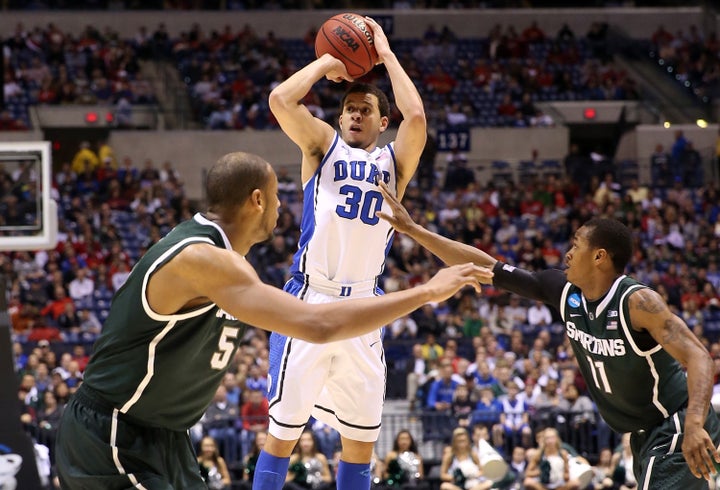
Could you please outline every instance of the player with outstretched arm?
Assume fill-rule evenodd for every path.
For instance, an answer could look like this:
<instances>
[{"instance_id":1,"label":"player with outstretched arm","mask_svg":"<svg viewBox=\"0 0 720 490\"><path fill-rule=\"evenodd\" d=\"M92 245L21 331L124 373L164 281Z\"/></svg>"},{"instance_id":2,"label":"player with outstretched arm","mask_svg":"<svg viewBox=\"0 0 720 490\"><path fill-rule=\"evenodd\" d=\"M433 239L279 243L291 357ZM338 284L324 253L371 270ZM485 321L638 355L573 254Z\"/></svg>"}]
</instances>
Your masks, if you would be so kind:
<instances>
[{"instance_id":1,"label":"player with outstretched arm","mask_svg":"<svg viewBox=\"0 0 720 490\"><path fill-rule=\"evenodd\" d=\"M566 270L526 271L501 262L475 248L443 237L417 225L389 188L381 185L381 190L393 214L378 213L398 231L407 234L448 264L470 262L493 269L492 285L531 299L543 301L559 311L582 374L603 419L617 432L630 432L634 461L634 471L639 488L656 490L705 489L714 464L720 460L716 447L720 441L720 422L710 406L715 368L709 353L681 319L673 314L657 292L625 275L624 271L632 253L631 231L615 219L595 218L582 225L572 238L572 246L565 256Z\"/></svg>"},{"instance_id":2,"label":"player with outstretched arm","mask_svg":"<svg viewBox=\"0 0 720 490\"><path fill-rule=\"evenodd\" d=\"M337 303L311 305L262 282L245 256L252 245L270 239L277 222L279 205L277 178L270 164L259 157L245 153L230 153L219 160L207 173L206 184L208 211L179 224L142 256L112 300L110 312L79 387L64 411L57 435L56 460L61 485L64 490L163 489L206 489L187 430L202 417L230 365L247 324L301 338L311 342L330 342L364 334L428 302L445 299L465 285L474 284L490 271L469 264L440 271L431 281L416 288L384 296Z\"/></svg>"}]
</instances>

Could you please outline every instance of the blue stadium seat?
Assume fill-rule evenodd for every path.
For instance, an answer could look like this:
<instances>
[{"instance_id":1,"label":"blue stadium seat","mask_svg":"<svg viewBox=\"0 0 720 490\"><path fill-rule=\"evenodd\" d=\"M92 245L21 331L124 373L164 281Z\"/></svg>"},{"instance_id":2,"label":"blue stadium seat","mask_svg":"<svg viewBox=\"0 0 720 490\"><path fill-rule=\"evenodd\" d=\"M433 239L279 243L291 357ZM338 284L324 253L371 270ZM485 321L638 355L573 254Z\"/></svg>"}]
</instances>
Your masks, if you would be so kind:
<instances>
[{"instance_id":1,"label":"blue stadium seat","mask_svg":"<svg viewBox=\"0 0 720 490\"><path fill-rule=\"evenodd\" d=\"M95 308L98 309L105 309L109 308L110 304L110 302L104 299L100 298L96 298L95 301Z\"/></svg>"},{"instance_id":2,"label":"blue stadium seat","mask_svg":"<svg viewBox=\"0 0 720 490\"><path fill-rule=\"evenodd\" d=\"M542 175L545 178L552 175L558 178L562 176L563 171L562 166L559 160L551 159L547 159L542 161L541 167Z\"/></svg>"}]
</instances>

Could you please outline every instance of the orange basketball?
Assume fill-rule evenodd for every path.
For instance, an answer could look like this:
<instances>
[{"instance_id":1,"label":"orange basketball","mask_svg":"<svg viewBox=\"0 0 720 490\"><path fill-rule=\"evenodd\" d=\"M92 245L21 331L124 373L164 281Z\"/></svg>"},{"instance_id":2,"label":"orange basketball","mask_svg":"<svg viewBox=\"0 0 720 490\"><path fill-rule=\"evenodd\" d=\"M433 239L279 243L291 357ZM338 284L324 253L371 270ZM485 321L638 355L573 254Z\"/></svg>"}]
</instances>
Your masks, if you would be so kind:
<instances>
[{"instance_id":1,"label":"orange basketball","mask_svg":"<svg viewBox=\"0 0 720 490\"><path fill-rule=\"evenodd\" d=\"M377 61L377 53L375 49L371 28L366 24L363 16L352 13L342 13L334 16L324 22L317 34L315 42L315 50L317 58L326 53L328 53L344 62L349 75L355 79L367 73L373 68Z\"/></svg>"}]
</instances>

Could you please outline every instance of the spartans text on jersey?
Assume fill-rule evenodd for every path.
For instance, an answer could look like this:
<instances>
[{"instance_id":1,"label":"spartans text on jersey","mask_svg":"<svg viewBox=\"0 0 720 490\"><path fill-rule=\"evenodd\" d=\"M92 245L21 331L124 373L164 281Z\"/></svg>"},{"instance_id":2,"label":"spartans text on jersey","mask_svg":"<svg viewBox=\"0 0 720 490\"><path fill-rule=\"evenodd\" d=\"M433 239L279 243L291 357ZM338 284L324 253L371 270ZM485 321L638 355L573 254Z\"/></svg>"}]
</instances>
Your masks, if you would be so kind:
<instances>
[{"instance_id":1,"label":"spartans text on jersey","mask_svg":"<svg viewBox=\"0 0 720 490\"><path fill-rule=\"evenodd\" d=\"M581 330L578 330L573 322L566 321L566 331L569 338L577 342L588 352L595 355L614 357L624 356L626 352L623 338L604 339L595 337Z\"/></svg>"}]
</instances>

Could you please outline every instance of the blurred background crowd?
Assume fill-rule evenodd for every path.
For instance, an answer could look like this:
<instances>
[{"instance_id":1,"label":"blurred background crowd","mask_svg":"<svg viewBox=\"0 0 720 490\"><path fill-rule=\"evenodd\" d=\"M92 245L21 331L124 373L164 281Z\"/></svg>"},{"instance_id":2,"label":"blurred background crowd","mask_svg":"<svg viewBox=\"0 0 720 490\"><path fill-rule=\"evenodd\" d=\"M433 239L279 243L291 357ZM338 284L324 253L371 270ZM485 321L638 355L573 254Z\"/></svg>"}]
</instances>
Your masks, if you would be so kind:
<instances>
[{"instance_id":1,"label":"blurred background crowd","mask_svg":"<svg viewBox=\"0 0 720 490\"><path fill-rule=\"evenodd\" d=\"M412 423L429 462L442 453L434 444L447 444L456 427L485 426L489 443L508 459L516 448L534 448L538 430L552 426L586 458L594 463L604 449L614 449L620 441L597 416L575 367L556 311L489 288L480 295L466 290L446 302L429 305L388 325L385 331L389 397L397 411L386 425L393 431ZM53 190L60 207L60 240L54 251L0 253L0 266L10 281L10 310L24 424L36 438L51 447L60 410L78 384L114 292L122 285L137 258L179 221L191 217L196 210L183 193L182 178L170 163L115 161L113 150L101 141L99 146L83 143L74 162L67 162L53 177ZM570 235L591 215L619 218L633 230L636 249L628 272L659 291L720 363L720 272L718 268L720 231L718 190L701 178L696 186L684 186L681 176L668 178L668 186L641 187L635 179L626 186L615 180L612 163L602 169L608 172L580 181L572 178L573 156L571 152L557 175L538 176L524 183L508 181L502 186L476 182L472 170L460 168L468 178L456 179L457 166L434 174L435 183L425 190L416 179L403 200L415 219L426 227L479 248L508 262L534 270L561 266ZM243 458L251 453L256 434L267 428L266 380L268 354L266 333L249 328L232 367L208 412L193 432L196 441L211 435L231 469L241 471ZM280 168L280 216L274 238L248 255L264 280L279 287L285 282L299 235L300 186ZM380 284L386 292L409 288L427 280L442 264L405 235L394 239ZM331 461L339 440L336 433L318 422L310 425L326 458ZM23 176L3 173L0 177L10 191L23 187ZM106 154L101 165L96 150Z\"/></svg>"},{"instance_id":2,"label":"blurred background crowd","mask_svg":"<svg viewBox=\"0 0 720 490\"><path fill-rule=\"evenodd\" d=\"M670 144L661 140L647 161L614 161L611 147L588 153L572 144L563 160L542 161L534 154L514 175L498 171L487 181L458 149L448 153L442 166L433 134L445 128L554 126L555 120L536 106L537 102L567 100L628 100L642 97L633 81L608 55L608 25L597 22L586 32L545 32L535 24L516 26L499 24L480 39L460 39L447 27L428 25L421 39L395 41L393 47L422 92L431 133L415 179L403 202L421 225L483 250L507 262L533 270L562 266L570 235L589 217L604 216L620 219L632 229L636 247L628 272L661 293L715 358L720 372L720 202L715 174L717 167L679 130ZM374 469L377 486L435 486L443 474L442 454L479 452L478 471L454 476L458 488L523 488L527 469L537 470L537 446L567 448L580 463L595 467L588 488L633 488L626 447L597 414L578 373L557 312L488 287L480 294L466 290L446 302L428 305L385 327L385 352L388 365L388 401ZM201 208L186 195L182 176L172 161L134 161L104 140L82 141L73 157L55 163L51 187L59 212L59 243L53 251L0 253L0 270L8 279L10 315L23 425L35 440L49 449L49 464L58 420L68 398L78 386L112 299L139 257L177 223L190 217ZM64 32L52 25L19 26L2 40L5 107L0 112L0 131L23 130L33 125L28 108L34 105L113 104L113 124L119 128L132 127L128 108L156 104L160 96L140 68L147 59L171 60L189 97L195 122L206 129L276 129L267 104L269 90L313 57L314 28L302 39L278 39L272 32L260 35L249 25L206 33L199 24L174 37L161 25L140 29L132 39L123 39L111 29L89 26L80 32ZM250 328L214 401L191 434L208 480L218 488L247 488L267 427L267 338L265 332ZM660 25L651 39L638 40L639 49L673 67L673 78L701 101L716 97L718 85L718 43L714 34L670 32ZM274 239L253 249L248 256L264 281L282 288L298 242L302 195L295 168L279 167L281 209ZM291 464L287 488L331 488L339 434L312 419ZM396 235L379 285L387 292L410 288L427 280L443 264L408 238ZM21 225L33 221L36 174L28 168L0 167L0 224ZM304 102L317 116L334 123L343 87L320 82ZM236 9L261 7L254 2L164 2L158 7ZM77 1L4 1L0 8L79 8ZM393 2L394 7L494 7L497 2ZM368 79L388 91L387 80L379 67ZM490 479L495 455L507 464L501 475ZM113 1L82 2L82 8L113 8ZM264 8L292 7L304 2L261 2ZM639 178L639 167L650 169L650 183ZM125 8L145 7L153 2L126 2Z\"/></svg>"},{"instance_id":3,"label":"blurred background crowd","mask_svg":"<svg viewBox=\"0 0 720 490\"><path fill-rule=\"evenodd\" d=\"M85 105L108 104L115 106L115 127L133 127L129 113L133 107L154 106L158 101L157 90L143 68L146 61L169 60L174 66L191 100L190 112L198 125L210 129L277 129L277 125L269 111L267 95L277 83L314 58L314 26L300 39L279 38L275 32L258 33L249 25L206 31L199 23L173 37L163 23L153 27L141 26L132 38L123 38L110 27L88 26L81 32L64 32L52 23L45 26L18 25L4 38L4 109L0 115L0 130L25 129L31 126L27 107L34 105ZM449 27L429 24L420 39L396 39L392 46L409 75L415 80L425 103L429 122L437 128L554 126L553 117L536 106L537 102L579 100L636 100L643 96L632 77L614 63L611 54L612 44L607 24L595 21L586 32L575 32L566 24L556 32L544 32L536 22L521 26L498 24L478 38L458 38ZM701 36L695 26L688 32L670 32L660 25L650 39L628 39L628 46L658 60L658 73L666 71L705 104L718 94L718 40L713 35ZM317 117L334 121L343 89L336 84L321 81L304 101ZM365 78L385 89L390 88L381 66ZM395 110L392 122L397 123L400 114Z\"/></svg>"}]
</instances>

